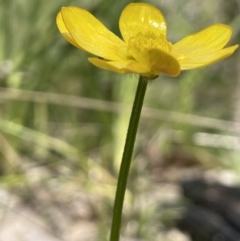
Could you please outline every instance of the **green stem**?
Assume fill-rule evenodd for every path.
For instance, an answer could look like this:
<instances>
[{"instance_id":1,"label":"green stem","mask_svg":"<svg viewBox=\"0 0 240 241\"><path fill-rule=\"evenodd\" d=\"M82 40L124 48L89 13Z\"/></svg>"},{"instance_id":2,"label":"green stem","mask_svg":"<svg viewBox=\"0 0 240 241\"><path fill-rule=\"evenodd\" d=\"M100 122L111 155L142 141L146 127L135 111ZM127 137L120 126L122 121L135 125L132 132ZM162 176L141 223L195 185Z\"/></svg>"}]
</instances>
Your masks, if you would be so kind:
<instances>
[{"instance_id":1,"label":"green stem","mask_svg":"<svg viewBox=\"0 0 240 241\"><path fill-rule=\"evenodd\" d=\"M125 193L127 182L129 172L132 156L136 135L142 107L147 86L147 78L140 76L133 106L129 123L125 145L119 174L117 187L113 212L112 225L110 239L110 241L119 241L120 232L122 215L122 211Z\"/></svg>"}]
</instances>

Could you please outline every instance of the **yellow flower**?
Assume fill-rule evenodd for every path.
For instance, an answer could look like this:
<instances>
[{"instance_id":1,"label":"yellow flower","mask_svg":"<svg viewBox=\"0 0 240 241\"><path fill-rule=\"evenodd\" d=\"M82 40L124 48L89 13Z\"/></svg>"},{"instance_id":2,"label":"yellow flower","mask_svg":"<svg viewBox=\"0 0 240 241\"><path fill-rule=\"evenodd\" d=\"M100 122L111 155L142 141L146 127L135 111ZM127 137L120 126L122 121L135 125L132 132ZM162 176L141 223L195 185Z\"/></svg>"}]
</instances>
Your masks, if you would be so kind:
<instances>
[{"instance_id":1,"label":"yellow flower","mask_svg":"<svg viewBox=\"0 0 240 241\"><path fill-rule=\"evenodd\" d=\"M182 70L192 69L209 65L230 56L238 47L238 45L224 48L230 39L232 34L232 30L229 26L221 24L215 24L199 32L189 36L174 44L166 40L166 34L167 26L163 15L158 9L151 5L144 3L133 3L126 6L120 15L119 25L123 40L118 37L110 31L88 11L77 7L63 7L57 16L57 24L60 31L66 40L78 48L95 56L88 59L91 63L101 68L120 73L138 73L149 78L154 78L162 73L172 76L178 76Z\"/></svg>"}]
</instances>

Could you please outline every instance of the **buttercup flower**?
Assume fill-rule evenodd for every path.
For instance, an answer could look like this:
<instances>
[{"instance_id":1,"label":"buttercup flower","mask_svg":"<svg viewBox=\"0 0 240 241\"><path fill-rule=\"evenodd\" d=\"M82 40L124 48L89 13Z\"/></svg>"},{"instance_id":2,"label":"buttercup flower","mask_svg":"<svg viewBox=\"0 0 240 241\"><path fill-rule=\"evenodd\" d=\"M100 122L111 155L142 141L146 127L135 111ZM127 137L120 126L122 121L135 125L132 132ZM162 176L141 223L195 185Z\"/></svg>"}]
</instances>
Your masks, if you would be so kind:
<instances>
[{"instance_id":1,"label":"buttercup flower","mask_svg":"<svg viewBox=\"0 0 240 241\"><path fill-rule=\"evenodd\" d=\"M145 3L132 3L125 7L120 16L119 25L123 40L118 37L110 31L88 11L77 7L63 7L57 16L57 26L65 39L78 48L95 56L87 58L91 63L101 68L120 73L137 73L146 76L151 79L162 73L175 77L179 75L181 71L206 66L212 64L229 56L238 48L238 45L224 48L230 39L232 34L232 30L229 26L221 24L215 24L199 32L189 36L174 44L166 40L167 25L163 15L156 7Z\"/></svg>"}]
</instances>

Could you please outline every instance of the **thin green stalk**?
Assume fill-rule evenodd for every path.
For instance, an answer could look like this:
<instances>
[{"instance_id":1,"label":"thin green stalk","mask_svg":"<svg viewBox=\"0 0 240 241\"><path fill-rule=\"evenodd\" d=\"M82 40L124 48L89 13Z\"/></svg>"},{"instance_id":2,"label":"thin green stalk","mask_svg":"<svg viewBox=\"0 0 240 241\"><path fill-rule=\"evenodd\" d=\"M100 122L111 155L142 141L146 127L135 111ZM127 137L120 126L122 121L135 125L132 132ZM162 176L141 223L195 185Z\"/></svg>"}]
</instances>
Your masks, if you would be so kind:
<instances>
[{"instance_id":1,"label":"thin green stalk","mask_svg":"<svg viewBox=\"0 0 240 241\"><path fill-rule=\"evenodd\" d=\"M122 211L125 193L128 176L131 162L134 145L139 121L143 103L146 90L148 81L146 77L140 76L132 110L128 128L122 160L119 174L117 187L113 212L112 225L111 230L110 241L119 241L120 232L122 215Z\"/></svg>"}]
</instances>

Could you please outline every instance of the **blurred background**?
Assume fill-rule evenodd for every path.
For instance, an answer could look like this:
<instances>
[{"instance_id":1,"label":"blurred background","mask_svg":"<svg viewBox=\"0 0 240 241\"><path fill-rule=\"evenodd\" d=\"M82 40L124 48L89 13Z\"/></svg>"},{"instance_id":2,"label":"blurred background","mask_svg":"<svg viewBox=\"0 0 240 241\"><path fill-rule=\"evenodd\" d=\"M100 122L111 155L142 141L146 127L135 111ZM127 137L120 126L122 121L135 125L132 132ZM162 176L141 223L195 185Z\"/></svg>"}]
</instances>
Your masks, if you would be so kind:
<instances>
[{"instance_id":1,"label":"blurred background","mask_svg":"<svg viewBox=\"0 0 240 241\"><path fill-rule=\"evenodd\" d=\"M136 1L98 0L93 1L81 0L0 0L0 240L15 241L80 241L107 240L111 223L112 208L122 151L131 108L137 84L137 75L120 75L96 68L87 61L88 55L66 42L57 29L55 21L56 15L62 6L79 6L91 12L119 37L118 20L122 10L128 4ZM239 50L233 56L209 67L184 72L177 78L171 78L163 75L150 84L147 91L138 133L125 201L122 230L122 236L124 241L176 241L204 240L208 240L205 236L207 228L202 226L202 220L195 224L202 235L191 233L192 229L182 224L191 201L185 197L187 184L196 178L205 184L205 188L219 187L230 188L239 184L240 164L240 107ZM165 16L168 27L168 39L173 43L212 24L221 22L230 25L233 29L233 36L229 45L240 43L240 2L236 0L201 0L149 0L148 2L159 8ZM237 240L234 232L233 239L221 239L224 234L209 240ZM192 182L193 190L204 190ZM200 217L203 212L194 211L189 211ZM200 193L200 199L205 195Z\"/></svg>"}]
</instances>

